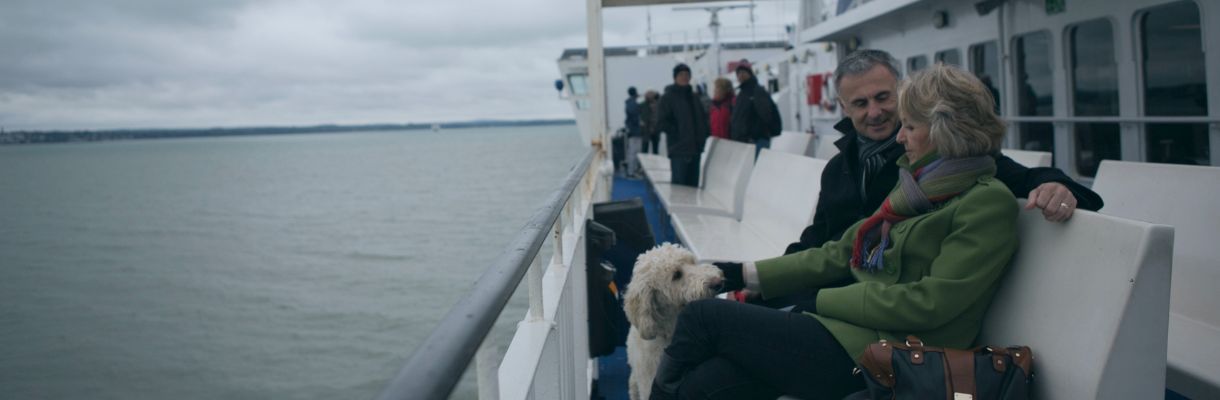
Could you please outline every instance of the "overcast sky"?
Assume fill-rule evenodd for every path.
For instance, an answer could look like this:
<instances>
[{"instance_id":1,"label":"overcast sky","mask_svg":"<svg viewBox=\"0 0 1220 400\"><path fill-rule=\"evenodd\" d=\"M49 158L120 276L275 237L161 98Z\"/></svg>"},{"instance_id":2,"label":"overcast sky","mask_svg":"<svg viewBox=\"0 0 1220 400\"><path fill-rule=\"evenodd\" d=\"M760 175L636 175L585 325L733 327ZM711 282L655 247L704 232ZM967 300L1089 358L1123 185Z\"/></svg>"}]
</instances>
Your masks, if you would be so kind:
<instances>
[{"instance_id":1,"label":"overcast sky","mask_svg":"<svg viewBox=\"0 0 1220 400\"><path fill-rule=\"evenodd\" d=\"M557 100L553 82L558 76L556 60L564 48L586 46L584 0L467 0L463 1L377 0L218 0L196 1L138 0L4 0L0 4L0 126L6 129L79 129L393 123L496 119L571 118L569 106ZM707 26L707 13L672 11L672 5L606 10L604 23L606 45L637 45L645 43L647 11L653 15L653 33L692 31ZM796 21L796 1L759 1L755 14L759 32L777 32L781 25ZM746 27L747 10L722 11L722 25ZM680 40L680 33L667 36Z\"/></svg>"}]
</instances>

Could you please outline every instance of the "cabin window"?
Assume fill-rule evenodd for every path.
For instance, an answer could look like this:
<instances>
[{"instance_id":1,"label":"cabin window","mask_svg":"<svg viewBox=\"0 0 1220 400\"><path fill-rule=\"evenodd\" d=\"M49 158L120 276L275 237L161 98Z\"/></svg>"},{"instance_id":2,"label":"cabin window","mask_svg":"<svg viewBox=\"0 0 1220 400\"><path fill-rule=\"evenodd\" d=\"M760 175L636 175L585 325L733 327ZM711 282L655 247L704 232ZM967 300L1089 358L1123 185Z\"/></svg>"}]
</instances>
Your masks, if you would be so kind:
<instances>
[{"instance_id":1,"label":"cabin window","mask_svg":"<svg viewBox=\"0 0 1220 400\"><path fill-rule=\"evenodd\" d=\"M579 97L588 97L587 74L569 74L568 76L569 86L571 89L574 96ZM588 100L584 98L580 98L575 101L577 109L581 110L588 109L590 105Z\"/></svg>"},{"instance_id":2,"label":"cabin window","mask_svg":"<svg viewBox=\"0 0 1220 400\"><path fill-rule=\"evenodd\" d=\"M1014 49L1016 57L1017 116L1053 116L1053 82L1051 66L1051 35L1046 30L1017 36L1014 41ZM1025 150L1054 152L1054 125L1048 122L1018 123L1020 148Z\"/></svg>"},{"instance_id":3,"label":"cabin window","mask_svg":"<svg viewBox=\"0 0 1220 400\"><path fill-rule=\"evenodd\" d=\"M947 65L962 66L961 62L960 51L957 49L948 49L935 53L935 61Z\"/></svg>"},{"instance_id":4,"label":"cabin window","mask_svg":"<svg viewBox=\"0 0 1220 400\"><path fill-rule=\"evenodd\" d=\"M1002 97L999 88L999 55L997 43L992 41L990 42L979 43L969 47L970 67L971 72L975 74L990 91L995 102L995 110L997 114L1002 114Z\"/></svg>"},{"instance_id":5,"label":"cabin window","mask_svg":"<svg viewBox=\"0 0 1220 400\"><path fill-rule=\"evenodd\" d=\"M928 65L927 57L924 55L908 58L907 63L907 70L908 74L912 74L920 70L925 69Z\"/></svg>"},{"instance_id":6,"label":"cabin window","mask_svg":"<svg viewBox=\"0 0 1220 400\"><path fill-rule=\"evenodd\" d=\"M1070 46L1073 114L1077 116L1119 116L1119 106L1117 68L1115 59L1113 30L1109 20L1100 19L1081 23L1068 28ZM1076 172L1080 175L1094 177L1102 159L1116 160L1121 158L1121 139L1119 123L1082 122L1074 124Z\"/></svg>"},{"instance_id":7,"label":"cabin window","mask_svg":"<svg viewBox=\"0 0 1220 400\"><path fill-rule=\"evenodd\" d=\"M1208 107L1199 10L1193 1L1180 1L1151 9L1142 15L1139 22L1141 38L1145 116L1206 116ZM1211 160L1207 125L1186 123L1151 123L1146 125L1146 140L1147 160L1151 162L1210 165Z\"/></svg>"}]
</instances>

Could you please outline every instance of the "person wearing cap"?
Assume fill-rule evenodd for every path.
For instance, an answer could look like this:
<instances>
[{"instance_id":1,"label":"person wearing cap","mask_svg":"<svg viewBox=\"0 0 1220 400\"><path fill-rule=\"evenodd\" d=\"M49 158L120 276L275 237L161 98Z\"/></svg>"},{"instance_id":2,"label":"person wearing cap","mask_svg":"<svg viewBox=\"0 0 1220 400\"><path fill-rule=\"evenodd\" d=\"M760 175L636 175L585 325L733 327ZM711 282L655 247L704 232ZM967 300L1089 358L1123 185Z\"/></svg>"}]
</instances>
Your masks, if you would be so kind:
<instances>
[{"instance_id":1,"label":"person wearing cap","mask_svg":"<svg viewBox=\"0 0 1220 400\"><path fill-rule=\"evenodd\" d=\"M691 70L686 64L679 64L673 68L673 83L665 88L658 107L658 129L667 134L667 148L671 166L671 183L697 187L700 173L700 160L706 138L710 135L707 112L691 87Z\"/></svg>"},{"instance_id":2,"label":"person wearing cap","mask_svg":"<svg viewBox=\"0 0 1220 400\"><path fill-rule=\"evenodd\" d=\"M739 89L732 112L730 135L732 140L755 144L758 152L763 148L769 148L772 137L778 135L781 122L776 107L769 94L759 83L748 60L742 59L736 66L735 71L739 84Z\"/></svg>"}]
</instances>

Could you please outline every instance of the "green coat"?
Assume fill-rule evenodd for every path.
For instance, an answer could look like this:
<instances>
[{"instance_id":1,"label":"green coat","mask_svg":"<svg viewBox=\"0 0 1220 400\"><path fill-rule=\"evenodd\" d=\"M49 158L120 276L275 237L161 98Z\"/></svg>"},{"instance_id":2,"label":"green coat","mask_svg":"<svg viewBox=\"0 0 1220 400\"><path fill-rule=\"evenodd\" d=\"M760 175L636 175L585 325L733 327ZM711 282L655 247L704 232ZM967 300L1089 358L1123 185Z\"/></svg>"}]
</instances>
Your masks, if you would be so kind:
<instances>
[{"instance_id":1,"label":"green coat","mask_svg":"<svg viewBox=\"0 0 1220 400\"><path fill-rule=\"evenodd\" d=\"M849 264L854 239L862 221L849 228L841 239L797 253L756 262L762 294L766 299L782 296L854 277L856 282L843 287L822 289L817 296L815 317L827 328L854 359L858 359L868 345L881 339L902 342L908 334L914 334L930 345L960 348L969 348L979 332L984 314L1017 247L1016 224L1018 205L1005 185L991 177L984 177L973 187L930 212L895 224L890 231L892 247L883 252L884 270L872 273L852 269Z\"/></svg>"}]
</instances>

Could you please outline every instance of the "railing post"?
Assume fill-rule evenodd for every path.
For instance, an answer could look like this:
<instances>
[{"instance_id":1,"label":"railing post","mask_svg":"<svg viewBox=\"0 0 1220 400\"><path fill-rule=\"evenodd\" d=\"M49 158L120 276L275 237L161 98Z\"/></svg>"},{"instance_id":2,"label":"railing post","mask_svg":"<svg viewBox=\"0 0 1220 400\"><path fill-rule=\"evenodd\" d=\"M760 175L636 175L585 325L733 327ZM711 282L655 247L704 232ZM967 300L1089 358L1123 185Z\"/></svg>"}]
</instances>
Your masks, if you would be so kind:
<instances>
[{"instance_id":1,"label":"railing post","mask_svg":"<svg viewBox=\"0 0 1220 400\"><path fill-rule=\"evenodd\" d=\"M499 363L496 356L498 350L497 346L490 343L492 337L489 335L484 341L476 354L476 365L478 389L478 399L483 400L499 400L499 386L498 377Z\"/></svg>"},{"instance_id":2,"label":"railing post","mask_svg":"<svg viewBox=\"0 0 1220 400\"><path fill-rule=\"evenodd\" d=\"M563 228L561 224L557 222L553 228L553 235L554 233L553 244L554 250L552 260L552 266L558 265L562 267L564 258L563 239Z\"/></svg>"},{"instance_id":3,"label":"railing post","mask_svg":"<svg viewBox=\"0 0 1220 400\"><path fill-rule=\"evenodd\" d=\"M543 306L542 279L543 273L541 263L536 255L530 265L528 272L529 304L529 320L532 322L539 321L545 318Z\"/></svg>"}]
</instances>

